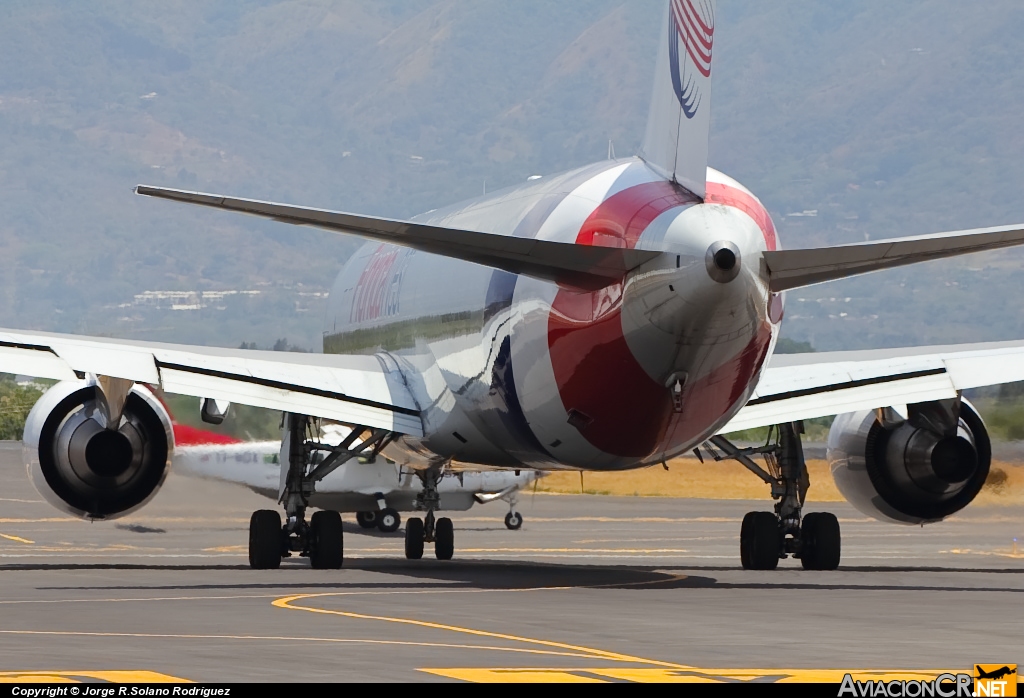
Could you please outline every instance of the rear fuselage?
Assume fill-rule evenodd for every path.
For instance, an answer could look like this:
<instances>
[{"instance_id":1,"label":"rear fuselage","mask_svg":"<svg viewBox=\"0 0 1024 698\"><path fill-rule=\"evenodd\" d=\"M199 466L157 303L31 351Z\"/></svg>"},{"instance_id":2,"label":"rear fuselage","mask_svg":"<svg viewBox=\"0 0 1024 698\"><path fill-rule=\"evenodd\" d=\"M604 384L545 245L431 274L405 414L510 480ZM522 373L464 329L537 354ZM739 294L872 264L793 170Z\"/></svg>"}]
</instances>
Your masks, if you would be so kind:
<instances>
[{"instance_id":1,"label":"rear fuselage","mask_svg":"<svg viewBox=\"0 0 1024 698\"><path fill-rule=\"evenodd\" d=\"M778 245L772 221L757 199L736 182L710 169L706 201L663 179L638 158L597 164L418 217L418 221L515 237L664 252L617 283L593 293L450 259L378 243L363 245L340 273L331 292L324 338L324 353L367 353L401 369L424 416L425 437L401 439L389 448L388 457L415 466L454 460L482 465L620 470L651 465L691 449L721 428L747 401L770 354L782 314L782 299L770 294L760 253Z\"/></svg>"}]
</instances>

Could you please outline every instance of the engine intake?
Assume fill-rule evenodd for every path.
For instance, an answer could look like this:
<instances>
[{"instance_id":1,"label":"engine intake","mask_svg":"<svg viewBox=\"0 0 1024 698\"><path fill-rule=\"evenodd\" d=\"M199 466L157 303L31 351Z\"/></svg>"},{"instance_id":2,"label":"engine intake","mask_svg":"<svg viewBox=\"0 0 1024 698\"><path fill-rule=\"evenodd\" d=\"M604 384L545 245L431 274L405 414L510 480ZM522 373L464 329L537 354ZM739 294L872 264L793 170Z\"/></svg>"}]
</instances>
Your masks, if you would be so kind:
<instances>
[{"instance_id":1,"label":"engine intake","mask_svg":"<svg viewBox=\"0 0 1024 698\"><path fill-rule=\"evenodd\" d=\"M860 511L877 519L906 524L920 524L942 520L966 507L979 493L988 475L991 461L991 442L982 419L967 400L947 400L908 406L908 418L900 418L891 410L857 412L837 416L829 433L828 458L835 483L844 497Z\"/></svg>"},{"instance_id":2,"label":"engine intake","mask_svg":"<svg viewBox=\"0 0 1024 698\"><path fill-rule=\"evenodd\" d=\"M35 405L27 418L23 442L24 458L34 485L44 498L59 509L89 519L108 519L125 515L139 508L152 498L162 485L169 469L174 445L171 421L166 409L148 389L139 385L134 386L129 394L116 430L107 428L107 408L95 382L71 381L57 384L48 390Z\"/></svg>"}]
</instances>

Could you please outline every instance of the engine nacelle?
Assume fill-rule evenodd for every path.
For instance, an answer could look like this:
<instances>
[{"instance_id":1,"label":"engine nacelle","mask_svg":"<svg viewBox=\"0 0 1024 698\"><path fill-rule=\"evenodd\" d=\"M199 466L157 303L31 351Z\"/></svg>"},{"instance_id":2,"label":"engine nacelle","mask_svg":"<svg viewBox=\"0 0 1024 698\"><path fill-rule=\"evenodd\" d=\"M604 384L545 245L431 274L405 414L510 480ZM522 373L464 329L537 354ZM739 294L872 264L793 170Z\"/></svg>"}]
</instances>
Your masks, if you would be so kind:
<instances>
[{"instance_id":1,"label":"engine nacelle","mask_svg":"<svg viewBox=\"0 0 1024 698\"><path fill-rule=\"evenodd\" d=\"M106 405L94 381L66 381L53 386L36 403L27 418L23 440L23 457L35 488L51 504L63 511L89 519L110 519L125 515L139 508L152 498L163 483L170 467L174 444L172 424L166 409L146 387L135 384L127 398L117 430L107 429Z\"/></svg>"},{"instance_id":2,"label":"engine nacelle","mask_svg":"<svg viewBox=\"0 0 1024 698\"><path fill-rule=\"evenodd\" d=\"M983 421L967 400L947 400L908 406L908 416L904 419L891 410L854 412L838 416L831 427L828 442L828 459L836 486L847 500L860 511L876 519L903 524L920 524L939 521L963 509L978 495L988 476L991 460L991 442Z\"/></svg>"}]
</instances>

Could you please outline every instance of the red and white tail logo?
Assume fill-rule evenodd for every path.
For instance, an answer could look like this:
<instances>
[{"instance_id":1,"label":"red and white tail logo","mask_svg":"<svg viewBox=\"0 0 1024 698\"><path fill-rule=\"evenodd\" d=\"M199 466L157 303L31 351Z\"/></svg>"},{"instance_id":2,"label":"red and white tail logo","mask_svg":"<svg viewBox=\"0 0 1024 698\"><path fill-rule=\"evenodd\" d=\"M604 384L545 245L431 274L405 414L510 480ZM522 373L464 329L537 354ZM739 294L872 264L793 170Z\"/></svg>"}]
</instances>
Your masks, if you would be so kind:
<instances>
[{"instance_id":1,"label":"red and white tail logo","mask_svg":"<svg viewBox=\"0 0 1024 698\"><path fill-rule=\"evenodd\" d=\"M672 0L671 4L669 45L673 87L686 118L693 119L701 108L702 98L698 77L710 78L713 53L714 25L714 11L708 1Z\"/></svg>"},{"instance_id":2,"label":"red and white tail logo","mask_svg":"<svg viewBox=\"0 0 1024 698\"><path fill-rule=\"evenodd\" d=\"M646 161L665 176L681 184L700 197L705 195L715 21L714 0L669 0L663 41L659 55L653 97L646 135L641 154Z\"/></svg>"}]
</instances>

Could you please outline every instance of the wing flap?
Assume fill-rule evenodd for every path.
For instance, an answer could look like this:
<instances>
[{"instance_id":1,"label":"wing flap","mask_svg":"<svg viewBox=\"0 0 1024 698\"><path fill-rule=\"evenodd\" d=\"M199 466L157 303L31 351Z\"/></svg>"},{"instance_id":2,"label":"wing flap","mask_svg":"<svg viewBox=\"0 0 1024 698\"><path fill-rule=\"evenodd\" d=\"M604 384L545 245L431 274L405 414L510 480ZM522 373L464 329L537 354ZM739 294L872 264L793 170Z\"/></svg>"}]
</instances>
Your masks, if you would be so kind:
<instances>
[{"instance_id":1,"label":"wing flap","mask_svg":"<svg viewBox=\"0 0 1024 698\"><path fill-rule=\"evenodd\" d=\"M926 375L850 387L837 385L817 392L750 402L719 433L727 433L787 422L812 419L861 410L899 404L918 403L953 398L957 393L948 374L944 372L938 374Z\"/></svg>"},{"instance_id":2,"label":"wing flap","mask_svg":"<svg viewBox=\"0 0 1024 698\"><path fill-rule=\"evenodd\" d=\"M422 435L422 425L418 416L398 412L386 405L376 405L351 400L348 396L326 394L302 389L296 386L289 387L277 386L263 382L256 382L228 374L196 373L186 367L173 366L161 366L162 387L166 392L207 397L274 410L312 415L328 419L380 428L416 436Z\"/></svg>"},{"instance_id":3,"label":"wing flap","mask_svg":"<svg viewBox=\"0 0 1024 698\"><path fill-rule=\"evenodd\" d=\"M0 346L0 368L6 372L41 378L56 380L75 380L77 376L67 363L47 347L7 346Z\"/></svg>"},{"instance_id":4,"label":"wing flap","mask_svg":"<svg viewBox=\"0 0 1024 698\"><path fill-rule=\"evenodd\" d=\"M325 355L252 351L90 338L46 333L0 330L0 371L68 381L89 373L156 385L169 392L212 398L270 409L305 414L422 437L423 428L419 408L393 362L384 362L373 356Z\"/></svg>"},{"instance_id":5,"label":"wing flap","mask_svg":"<svg viewBox=\"0 0 1024 698\"><path fill-rule=\"evenodd\" d=\"M135 192L141 195L249 214L290 224L311 226L411 248L587 290L596 290L617 282L627 273L662 253L650 251L589 246L492 234L290 205L139 185Z\"/></svg>"},{"instance_id":6,"label":"wing flap","mask_svg":"<svg viewBox=\"0 0 1024 698\"><path fill-rule=\"evenodd\" d=\"M137 348L106 345L94 345L86 341L72 340L58 340L51 344L55 353L71 367L77 371L128 379L139 383L160 384L160 375L152 353Z\"/></svg>"},{"instance_id":7,"label":"wing flap","mask_svg":"<svg viewBox=\"0 0 1024 698\"><path fill-rule=\"evenodd\" d=\"M1024 342L1011 342L778 356L773 358L751 400L719 433L726 433L787 422L834 415L853 411L953 398L961 390L1024 380Z\"/></svg>"},{"instance_id":8,"label":"wing flap","mask_svg":"<svg viewBox=\"0 0 1024 698\"><path fill-rule=\"evenodd\" d=\"M1014 225L952 232L815 249L778 250L765 252L764 257L769 272L771 291L778 292L891 268L978 252L1005 248L1024 244L1024 226Z\"/></svg>"}]
</instances>

